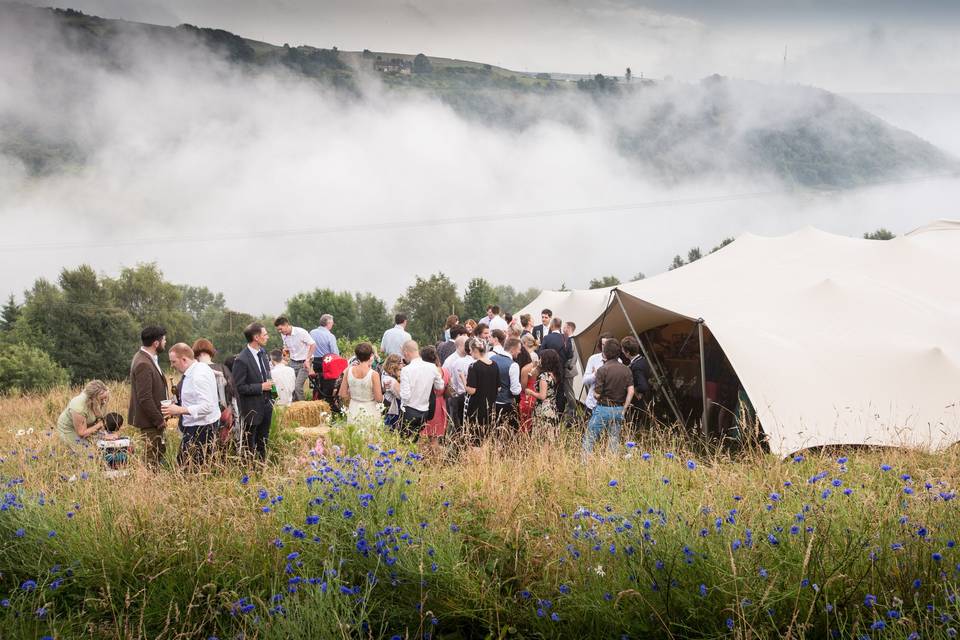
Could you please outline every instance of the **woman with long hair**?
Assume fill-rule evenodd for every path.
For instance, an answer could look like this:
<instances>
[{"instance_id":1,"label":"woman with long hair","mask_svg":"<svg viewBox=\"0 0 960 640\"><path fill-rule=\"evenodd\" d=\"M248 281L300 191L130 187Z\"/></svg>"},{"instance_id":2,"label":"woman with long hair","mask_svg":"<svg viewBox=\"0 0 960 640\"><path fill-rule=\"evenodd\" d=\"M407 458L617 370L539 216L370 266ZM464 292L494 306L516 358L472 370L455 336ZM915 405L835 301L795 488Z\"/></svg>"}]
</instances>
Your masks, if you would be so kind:
<instances>
[{"instance_id":1,"label":"woman with long hair","mask_svg":"<svg viewBox=\"0 0 960 640\"><path fill-rule=\"evenodd\" d=\"M467 330L467 336L471 338L475 336L475 330L477 326L477 321L471 318L466 321L464 325Z\"/></svg>"},{"instance_id":2,"label":"woman with long hair","mask_svg":"<svg viewBox=\"0 0 960 640\"><path fill-rule=\"evenodd\" d=\"M536 391L539 358L535 352L539 344L532 334L526 334L521 339L521 353L516 359L520 367L520 381L522 389ZM523 391L519 400L520 432L530 432L533 412L537 402L535 397Z\"/></svg>"},{"instance_id":3,"label":"woman with long hair","mask_svg":"<svg viewBox=\"0 0 960 640\"><path fill-rule=\"evenodd\" d=\"M563 378L561 361L557 352L552 349L546 349L540 355L539 374L538 372L536 390L528 388L524 390L525 394L533 397L538 401L532 415L541 422L556 422L558 417L557 396Z\"/></svg>"},{"instance_id":4,"label":"woman with long hair","mask_svg":"<svg viewBox=\"0 0 960 640\"><path fill-rule=\"evenodd\" d=\"M382 368L382 385L385 405L384 424L388 427L395 427L400 417L400 379L403 362L400 354L390 354L386 359Z\"/></svg>"},{"instance_id":5,"label":"woman with long hair","mask_svg":"<svg viewBox=\"0 0 960 640\"><path fill-rule=\"evenodd\" d=\"M56 428L57 433L61 440L71 446L88 439L106 426L104 420L106 406L110 398L110 391L105 383L99 380L91 380L84 388L82 392L71 400L58 418Z\"/></svg>"},{"instance_id":6,"label":"woman with long hair","mask_svg":"<svg viewBox=\"0 0 960 640\"><path fill-rule=\"evenodd\" d=\"M435 347L428 345L420 349L421 359L438 367L443 378L444 386L441 390L434 389L435 401L435 408L433 417L423 427L421 435L436 439L443 437L446 433L448 414L446 407L445 393L450 384L450 372L441 368Z\"/></svg>"},{"instance_id":7,"label":"woman with long hair","mask_svg":"<svg viewBox=\"0 0 960 640\"><path fill-rule=\"evenodd\" d=\"M344 383L340 383L340 399L349 402L346 413L348 421L356 424L361 423L371 424L380 421L383 394L380 375L372 366L372 360L374 352L372 345L367 342L361 342L355 346L355 362L344 373Z\"/></svg>"},{"instance_id":8,"label":"woman with long hair","mask_svg":"<svg viewBox=\"0 0 960 640\"><path fill-rule=\"evenodd\" d=\"M459 317L454 314L450 314L446 320L443 332L442 341L447 341L451 340L451 329L459 323Z\"/></svg>"}]
</instances>

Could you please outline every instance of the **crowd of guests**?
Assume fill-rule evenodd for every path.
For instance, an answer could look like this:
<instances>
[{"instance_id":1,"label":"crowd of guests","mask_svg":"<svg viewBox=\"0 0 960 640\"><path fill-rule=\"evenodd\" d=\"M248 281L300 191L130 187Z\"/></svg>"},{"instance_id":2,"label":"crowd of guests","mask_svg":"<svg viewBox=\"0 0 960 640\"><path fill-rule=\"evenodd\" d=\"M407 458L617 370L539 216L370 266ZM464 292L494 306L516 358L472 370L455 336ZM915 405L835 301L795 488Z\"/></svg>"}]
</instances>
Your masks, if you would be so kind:
<instances>
[{"instance_id":1,"label":"crowd of guests","mask_svg":"<svg viewBox=\"0 0 960 640\"><path fill-rule=\"evenodd\" d=\"M461 322L455 314L449 317L436 344L420 346L408 333L406 315L397 313L394 326L383 333L379 351L369 342L358 343L349 359L340 355L331 314L321 315L317 327L309 332L281 316L273 322L284 348L266 351L271 336L266 326L254 321L243 330L247 346L220 364L213 362L217 350L208 339L168 346L164 328L150 325L141 331L141 346L131 361L128 422L140 433L147 462L159 466L166 457L166 428L174 419L182 437L176 461L183 466L202 464L223 445L231 442L243 456L264 462L274 405L303 400L308 381L312 398L328 400L333 410L355 424L382 425L413 441L423 436L433 442L455 435L477 447L497 428L524 433L540 426L557 426L580 412L590 415L583 439L584 454L590 454L598 437L605 432L610 449L617 449L622 424L644 415L649 397L649 368L634 337L620 341L605 333L583 369L585 402L581 405L573 390L575 348L571 339L577 328L544 309L536 326L528 313L516 318L491 304L483 318ZM126 441L115 445L122 416L104 413L111 394L104 383L94 379L64 410L57 423L58 436L67 444L95 441L116 468ZM159 354L166 351L172 367L180 374L179 383L172 388L160 365Z\"/></svg>"}]
</instances>

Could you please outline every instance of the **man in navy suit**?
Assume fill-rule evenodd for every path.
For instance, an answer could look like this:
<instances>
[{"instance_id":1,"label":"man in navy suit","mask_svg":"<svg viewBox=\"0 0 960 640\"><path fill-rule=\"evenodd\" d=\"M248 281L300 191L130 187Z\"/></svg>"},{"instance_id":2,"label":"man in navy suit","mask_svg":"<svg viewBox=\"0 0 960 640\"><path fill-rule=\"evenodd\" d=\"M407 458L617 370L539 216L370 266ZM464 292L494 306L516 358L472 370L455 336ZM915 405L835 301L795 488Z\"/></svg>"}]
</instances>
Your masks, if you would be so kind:
<instances>
[{"instance_id":1,"label":"man in navy suit","mask_svg":"<svg viewBox=\"0 0 960 640\"><path fill-rule=\"evenodd\" d=\"M270 368L265 347L270 337L265 326L255 321L245 328L244 335L248 343L247 347L238 354L232 368L232 372L238 395L238 404L243 448L249 453L253 453L263 462L266 458L266 448L272 415L271 389L273 384L270 373Z\"/></svg>"},{"instance_id":2,"label":"man in navy suit","mask_svg":"<svg viewBox=\"0 0 960 640\"><path fill-rule=\"evenodd\" d=\"M541 316L542 324L534 327L532 331L534 337L538 342L542 343L545 336L549 334L549 328L552 316L552 311L549 309L542 309Z\"/></svg>"}]
</instances>

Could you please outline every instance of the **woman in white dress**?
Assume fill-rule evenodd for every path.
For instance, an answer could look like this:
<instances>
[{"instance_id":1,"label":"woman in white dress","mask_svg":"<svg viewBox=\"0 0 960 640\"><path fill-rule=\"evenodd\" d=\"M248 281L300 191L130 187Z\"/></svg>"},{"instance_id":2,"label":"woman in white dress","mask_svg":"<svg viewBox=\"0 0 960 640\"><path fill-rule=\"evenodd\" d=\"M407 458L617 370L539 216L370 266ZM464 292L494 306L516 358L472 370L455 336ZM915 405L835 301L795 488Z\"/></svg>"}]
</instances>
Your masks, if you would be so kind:
<instances>
[{"instance_id":1,"label":"woman in white dress","mask_svg":"<svg viewBox=\"0 0 960 640\"><path fill-rule=\"evenodd\" d=\"M380 375L372 367L373 346L369 343L363 342L355 347L356 363L349 367L344 374L344 383L340 389L340 398L345 402L349 401L346 414L349 422L356 423L380 423L383 398L383 393Z\"/></svg>"}]
</instances>

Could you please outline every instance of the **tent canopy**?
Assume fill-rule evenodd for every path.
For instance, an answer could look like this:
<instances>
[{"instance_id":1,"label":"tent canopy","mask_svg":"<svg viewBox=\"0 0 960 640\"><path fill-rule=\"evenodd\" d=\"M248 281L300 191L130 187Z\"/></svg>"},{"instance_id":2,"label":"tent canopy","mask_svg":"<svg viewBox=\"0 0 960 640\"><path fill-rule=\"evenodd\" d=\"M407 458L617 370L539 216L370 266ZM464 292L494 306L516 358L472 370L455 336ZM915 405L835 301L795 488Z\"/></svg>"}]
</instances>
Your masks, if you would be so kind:
<instances>
[{"instance_id":1,"label":"tent canopy","mask_svg":"<svg viewBox=\"0 0 960 640\"><path fill-rule=\"evenodd\" d=\"M809 228L781 237L768 238L745 234L726 247L691 264L651 278L611 288L588 291L544 292L521 312L537 314L544 306L577 324L576 341L582 360L590 355L601 329L622 336L632 333L627 318L638 333L675 321L702 319L730 361L755 408L774 452L784 454L808 447L835 444L907 445L937 449L960 441L960 222L938 221L890 241L844 237Z\"/></svg>"}]
</instances>

